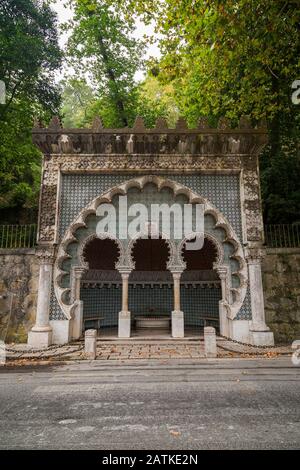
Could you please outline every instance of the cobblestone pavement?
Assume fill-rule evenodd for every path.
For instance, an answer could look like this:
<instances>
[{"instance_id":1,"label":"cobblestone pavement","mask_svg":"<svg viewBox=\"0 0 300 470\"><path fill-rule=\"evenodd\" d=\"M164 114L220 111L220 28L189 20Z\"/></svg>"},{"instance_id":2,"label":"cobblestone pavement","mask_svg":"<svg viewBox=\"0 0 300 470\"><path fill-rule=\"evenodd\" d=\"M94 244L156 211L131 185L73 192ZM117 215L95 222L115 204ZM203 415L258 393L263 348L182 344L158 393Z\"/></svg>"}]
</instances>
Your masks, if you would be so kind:
<instances>
[{"instance_id":1,"label":"cobblestone pavement","mask_svg":"<svg viewBox=\"0 0 300 470\"><path fill-rule=\"evenodd\" d=\"M97 359L147 359L180 358L184 359L187 358L204 358L205 356L203 342L171 343L165 343L161 344L149 343L119 344L111 345L113 344L101 345L97 346Z\"/></svg>"},{"instance_id":2,"label":"cobblestone pavement","mask_svg":"<svg viewBox=\"0 0 300 470\"><path fill-rule=\"evenodd\" d=\"M187 341L183 340L175 341L170 340L154 341L150 340L138 341L139 340L129 341L120 340L112 341L97 341L97 360L104 360L159 359L200 359L205 357L204 348L204 344L203 340L191 340ZM6 357L8 361L45 360L85 360L84 347L82 340L78 342L63 346L52 346L47 349L35 351L31 349L25 344L7 345ZM217 343L217 353L218 357L245 357L249 356L270 357L275 357L281 355L288 355L292 353L290 345L266 348L262 348L240 344L222 338L218 338Z\"/></svg>"}]
</instances>

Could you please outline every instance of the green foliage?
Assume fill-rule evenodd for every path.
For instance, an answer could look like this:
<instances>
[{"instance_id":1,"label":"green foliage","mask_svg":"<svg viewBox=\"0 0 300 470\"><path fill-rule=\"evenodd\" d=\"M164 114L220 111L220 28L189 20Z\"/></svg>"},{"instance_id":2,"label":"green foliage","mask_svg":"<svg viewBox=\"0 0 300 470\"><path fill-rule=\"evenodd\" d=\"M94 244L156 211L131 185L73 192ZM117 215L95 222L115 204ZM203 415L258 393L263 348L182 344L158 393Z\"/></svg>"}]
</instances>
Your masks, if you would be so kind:
<instances>
[{"instance_id":1,"label":"green foliage","mask_svg":"<svg viewBox=\"0 0 300 470\"><path fill-rule=\"evenodd\" d=\"M38 102L45 108L53 112L57 110L59 103L59 97L54 82L54 71L60 66L61 58L61 52L57 44L56 16L45 1L39 3L32 0L1 0L0 7L0 79L4 81L6 85L7 95L6 104L0 106L0 121L8 109L14 104L14 100L27 98L31 101Z\"/></svg>"},{"instance_id":2,"label":"green foliage","mask_svg":"<svg viewBox=\"0 0 300 470\"><path fill-rule=\"evenodd\" d=\"M13 110L6 111L6 120L1 122L0 131L0 179L1 183L0 202L0 209L7 208L22 207L27 208L36 207L39 187L41 156L39 151L32 143L31 139L32 117L30 110L30 105L25 102L18 105L17 110L15 105Z\"/></svg>"},{"instance_id":3,"label":"green foliage","mask_svg":"<svg viewBox=\"0 0 300 470\"><path fill-rule=\"evenodd\" d=\"M254 124L260 119L266 117L269 129L270 145L265 151L261 164L262 184L265 212L265 222L291 222L299 220L299 179L295 174L299 173L299 116L300 106L293 105L291 100L292 82L300 77L300 12L297 1L271 0L229 0L225 2L217 0L156 0L119 0L119 5L131 16L134 12L140 15L147 21L154 18L156 25L156 32L160 33L162 57L156 66L159 71L159 78L163 83L172 84L174 88L176 101L181 113L186 117L190 125L196 125L199 116L208 116L213 123L221 116L227 116L234 126L242 114L250 116Z\"/></svg>"},{"instance_id":4,"label":"green foliage","mask_svg":"<svg viewBox=\"0 0 300 470\"><path fill-rule=\"evenodd\" d=\"M61 82L62 92L62 109L61 109L64 127L69 128L83 127L87 124L88 114L89 114L88 110L96 100L95 94L92 88L88 85L84 79L79 79L72 77Z\"/></svg>"},{"instance_id":5,"label":"green foliage","mask_svg":"<svg viewBox=\"0 0 300 470\"><path fill-rule=\"evenodd\" d=\"M60 101L59 94L54 82L54 71L59 67L61 60L61 53L57 42L56 19L54 14L46 1L20 0L2 0L0 4L0 79L4 81L6 86L6 103L0 105L0 198L1 222L19 222L22 217L22 213L37 208L41 161L41 156L36 147L32 144L31 135L34 118L47 118L54 112L58 112Z\"/></svg>"},{"instance_id":6,"label":"green foliage","mask_svg":"<svg viewBox=\"0 0 300 470\"><path fill-rule=\"evenodd\" d=\"M300 223L300 186L299 182L300 168L299 143L293 138L282 135L281 149L279 153L272 155L271 150L271 144L266 148L260 160L261 172L261 181L264 212L265 221L272 223Z\"/></svg>"},{"instance_id":7,"label":"green foliage","mask_svg":"<svg viewBox=\"0 0 300 470\"><path fill-rule=\"evenodd\" d=\"M200 113L217 116L224 115L235 120L242 114L246 114L257 120L266 115L270 121L279 113L291 108L291 84L299 72L300 63L299 54L300 42L299 31L300 11L295 6L295 2L267 0L229 0L225 2L197 0L188 0L181 2L174 0L166 0L154 4L150 1L144 3L144 8L147 12L151 6L160 13L156 17L158 30L162 35L161 46L163 55L160 65L160 77L168 82L173 81L184 114L192 123L198 118ZM137 11L142 8L141 1L128 1L132 6L137 5Z\"/></svg>"},{"instance_id":8,"label":"green foliage","mask_svg":"<svg viewBox=\"0 0 300 470\"><path fill-rule=\"evenodd\" d=\"M104 126L108 128L118 127L120 123L118 114L113 102L106 96L98 97L93 90L83 79L79 80L74 78L71 78L63 83L62 101L63 101L62 113L64 117L63 121L65 127L89 127L95 116L101 116ZM173 85L162 85L157 78L149 74L142 83L136 84L132 91L134 98L128 105L127 110L127 115L128 125L132 126L135 120L136 116L143 116L146 127L153 127L158 117L162 117L166 118L170 126L174 126L179 116L178 109L175 103Z\"/></svg>"},{"instance_id":9,"label":"green foliage","mask_svg":"<svg viewBox=\"0 0 300 470\"><path fill-rule=\"evenodd\" d=\"M138 100L136 114L144 117L144 119L146 126L150 127L154 126L158 117L162 117L166 119L170 127L174 127L179 116L179 112L174 95L174 90L172 84L161 84L157 78L150 73L143 82L138 87Z\"/></svg>"},{"instance_id":10,"label":"green foliage","mask_svg":"<svg viewBox=\"0 0 300 470\"><path fill-rule=\"evenodd\" d=\"M66 27L71 33L68 45L68 55L73 66L76 66L76 72L88 73L98 94L98 106L101 102L100 109L103 105L108 109L110 117L106 116L109 122L114 122L116 127L128 126L132 107L136 103L134 75L141 65L141 60L143 52L143 46L141 42L133 38L134 27L132 21L125 21L122 13L114 8L114 2L105 0L69 0L70 5L74 8L74 16Z\"/></svg>"}]
</instances>

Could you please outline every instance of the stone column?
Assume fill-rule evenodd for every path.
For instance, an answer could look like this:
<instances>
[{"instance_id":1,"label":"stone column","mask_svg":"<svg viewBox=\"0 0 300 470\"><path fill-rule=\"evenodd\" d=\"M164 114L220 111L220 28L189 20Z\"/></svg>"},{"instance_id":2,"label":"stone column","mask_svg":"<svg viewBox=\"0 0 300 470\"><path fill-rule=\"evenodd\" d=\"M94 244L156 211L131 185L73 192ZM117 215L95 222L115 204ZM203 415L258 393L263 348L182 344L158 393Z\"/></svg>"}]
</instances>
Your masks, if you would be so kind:
<instances>
[{"instance_id":1,"label":"stone column","mask_svg":"<svg viewBox=\"0 0 300 470\"><path fill-rule=\"evenodd\" d=\"M172 312L172 337L177 338L184 338L184 315L181 310L180 301L180 280L182 271L178 271L174 272L171 271L173 276L174 286L174 309Z\"/></svg>"},{"instance_id":2,"label":"stone column","mask_svg":"<svg viewBox=\"0 0 300 470\"><path fill-rule=\"evenodd\" d=\"M221 286L222 298L219 302L219 314L220 330L220 334L227 337L229 336L229 326L228 322L226 304L228 303L229 297L227 281L228 273L228 266L222 265L215 268L221 281Z\"/></svg>"},{"instance_id":3,"label":"stone column","mask_svg":"<svg viewBox=\"0 0 300 470\"><path fill-rule=\"evenodd\" d=\"M40 265L39 274L38 295L36 317L36 322L28 335L28 343L31 347L40 348L48 347L52 342L52 329L49 323L50 296L52 283L52 277L54 258L52 248L48 249L40 249L36 254Z\"/></svg>"},{"instance_id":4,"label":"stone column","mask_svg":"<svg viewBox=\"0 0 300 470\"><path fill-rule=\"evenodd\" d=\"M80 295L81 279L84 273L86 272L87 268L82 266L74 266L72 272L72 302L74 302L78 300L80 300Z\"/></svg>"},{"instance_id":5,"label":"stone column","mask_svg":"<svg viewBox=\"0 0 300 470\"><path fill-rule=\"evenodd\" d=\"M246 252L246 257L248 265L249 281L249 285L251 301L252 320L250 324L250 342L255 345L274 345L274 339L273 334L265 322L264 301L261 268L261 262L265 255L265 250L260 247L247 247Z\"/></svg>"},{"instance_id":6,"label":"stone column","mask_svg":"<svg viewBox=\"0 0 300 470\"><path fill-rule=\"evenodd\" d=\"M129 338L131 333L131 314L128 308L128 280L131 270L119 270L122 278L122 309L119 313L118 332L118 336L121 338Z\"/></svg>"},{"instance_id":7,"label":"stone column","mask_svg":"<svg viewBox=\"0 0 300 470\"><path fill-rule=\"evenodd\" d=\"M74 315L72 319L72 339L77 339L81 337L83 326L83 303L80 299L80 295L81 279L83 275L87 268L80 266L74 266L72 272L72 302L76 304L74 311Z\"/></svg>"}]
</instances>

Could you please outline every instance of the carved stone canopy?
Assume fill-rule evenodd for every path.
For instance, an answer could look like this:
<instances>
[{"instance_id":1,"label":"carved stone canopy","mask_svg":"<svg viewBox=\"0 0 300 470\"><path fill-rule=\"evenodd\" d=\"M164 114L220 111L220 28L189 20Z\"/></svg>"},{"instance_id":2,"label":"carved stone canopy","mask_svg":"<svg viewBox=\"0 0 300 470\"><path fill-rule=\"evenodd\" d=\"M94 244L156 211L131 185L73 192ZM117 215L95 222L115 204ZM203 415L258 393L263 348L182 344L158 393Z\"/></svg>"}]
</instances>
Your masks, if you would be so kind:
<instances>
[{"instance_id":1,"label":"carved stone canopy","mask_svg":"<svg viewBox=\"0 0 300 470\"><path fill-rule=\"evenodd\" d=\"M232 130L227 119L221 118L217 129L209 128L206 120L202 118L197 129L189 129L184 119L180 118L174 128L170 129L164 119L158 119L155 128L146 129L142 117L137 117L133 128L111 129L104 129L100 118L95 118L91 128L77 129L63 129L58 118L54 117L47 128L37 127L33 129L33 141L45 155L76 154L92 155L109 154L149 154L224 155L243 155L258 154L267 142L267 131L265 127L252 128L247 118L242 117L238 128Z\"/></svg>"}]
</instances>

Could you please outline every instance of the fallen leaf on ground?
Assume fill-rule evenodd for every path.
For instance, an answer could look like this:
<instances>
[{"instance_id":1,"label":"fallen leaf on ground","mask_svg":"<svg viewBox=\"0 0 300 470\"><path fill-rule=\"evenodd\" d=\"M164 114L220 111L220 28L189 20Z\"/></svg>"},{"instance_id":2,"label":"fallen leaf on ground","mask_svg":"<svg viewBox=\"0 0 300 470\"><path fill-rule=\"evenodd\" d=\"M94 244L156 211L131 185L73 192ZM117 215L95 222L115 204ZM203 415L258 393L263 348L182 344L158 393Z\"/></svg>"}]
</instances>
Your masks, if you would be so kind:
<instances>
[{"instance_id":1,"label":"fallen leaf on ground","mask_svg":"<svg viewBox=\"0 0 300 470\"><path fill-rule=\"evenodd\" d=\"M265 355L264 353L264 357L273 358L278 356L278 353L274 351L268 351Z\"/></svg>"}]
</instances>

